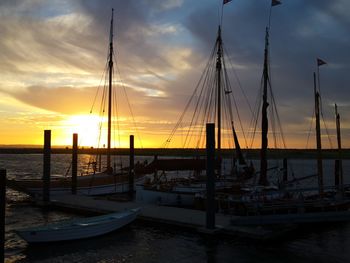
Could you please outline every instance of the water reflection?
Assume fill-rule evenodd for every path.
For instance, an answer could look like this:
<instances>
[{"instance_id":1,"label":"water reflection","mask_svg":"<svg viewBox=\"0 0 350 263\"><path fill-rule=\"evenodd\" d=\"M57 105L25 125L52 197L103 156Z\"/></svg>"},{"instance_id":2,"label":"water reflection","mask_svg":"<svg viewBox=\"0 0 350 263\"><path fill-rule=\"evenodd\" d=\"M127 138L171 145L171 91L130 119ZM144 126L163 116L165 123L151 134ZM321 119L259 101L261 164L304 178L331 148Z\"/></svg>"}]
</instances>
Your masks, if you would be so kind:
<instances>
[{"instance_id":1,"label":"water reflection","mask_svg":"<svg viewBox=\"0 0 350 263\"><path fill-rule=\"evenodd\" d=\"M35 246L29 246L15 234L12 230L30 225L38 225L54 221L77 217L77 215L54 211L45 211L32 206L27 196L7 189L6 224L6 245L5 250L7 262L139 262L143 263L154 262L255 262L263 263L268 262L316 262L320 263L347 262L350 257L350 224L327 224L302 227L285 237L276 241L268 241L257 242L236 237L230 238L219 238L202 236L192 232L188 232L181 229L137 223L108 235L85 240ZM9 176L17 177L42 176L42 154L20 155L7 155L1 155L0 165L7 168ZM291 160L291 166L296 176L315 173L316 165L314 160ZM53 155L52 166L54 173L63 175L70 161L71 155ZM330 175L324 179L329 184L333 183L334 162L328 159L325 163L325 175ZM344 160L345 182L349 183L350 179L346 172L350 167L350 161ZM83 163L88 159L90 155L80 155L79 159L81 163L79 167L83 167ZM125 156L120 160L127 165L129 157ZM144 157L151 161L153 157Z\"/></svg>"}]
</instances>

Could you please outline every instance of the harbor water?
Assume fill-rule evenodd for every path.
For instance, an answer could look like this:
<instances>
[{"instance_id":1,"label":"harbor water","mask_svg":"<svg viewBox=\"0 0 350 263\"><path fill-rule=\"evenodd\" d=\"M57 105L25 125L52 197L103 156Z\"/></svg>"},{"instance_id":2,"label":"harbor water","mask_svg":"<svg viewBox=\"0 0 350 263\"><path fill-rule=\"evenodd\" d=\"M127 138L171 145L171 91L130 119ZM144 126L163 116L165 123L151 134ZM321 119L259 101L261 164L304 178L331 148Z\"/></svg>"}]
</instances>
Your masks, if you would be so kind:
<instances>
[{"instance_id":1,"label":"harbor water","mask_svg":"<svg viewBox=\"0 0 350 263\"><path fill-rule=\"evenodd\" d=\"M222 238L210 237L179 228L136 222L127 227L103 236L84 240L51 244L29 245L15 234L14 230L25 227L45 224L55 221L85 216L54 210L49 211L33 206L29 197L11 190L7 188L6 221L6 239L5 252L6 262L139 262L143 263L150 262L306 262L348 262L350 257L350 223L323 224L301 227L290 233L276 240L262 241L256 241L240 237L228 237ZM0 154L0 167L6 169L9 178L26 178L35 177L40 178L42 174L42 154ZM57 176L70 176L69 167L71 155L52 155L52 175ZM291 160L290 165L293 169L294 176L299 177L316 173L316 162L312 160ZM324 164L325 174L325 183L330 186L333 182L334 160L325 160ZM86 155L79 155L79 173L83 173L90 157ZM345 183L349 183L350 160L344 161ZM123 157L115 162L127 164L128 157ZM144 157L135 160L142 162L153 159ZM314 185L316 179L311 179L309 184ZM229 169L228 161L225 169ZM269 165L274 165L273 160Z\"/></svg>"}]
</instances>

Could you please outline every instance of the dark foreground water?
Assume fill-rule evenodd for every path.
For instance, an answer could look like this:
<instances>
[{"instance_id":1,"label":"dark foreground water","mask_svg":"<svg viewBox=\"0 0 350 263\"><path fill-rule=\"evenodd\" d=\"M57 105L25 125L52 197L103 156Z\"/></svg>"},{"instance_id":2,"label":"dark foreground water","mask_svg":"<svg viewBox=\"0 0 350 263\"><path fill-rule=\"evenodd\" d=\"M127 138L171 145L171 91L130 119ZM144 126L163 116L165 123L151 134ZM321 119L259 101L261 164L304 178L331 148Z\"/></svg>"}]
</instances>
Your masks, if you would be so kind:
<instances>
[{"instance_id":1,"label":"dark foreground water","mask_svg":"<svg viewBox=\"0 0 350 263\"><path fill-rule=\"evenodd\" d=\"M231 238L214 238L204 236L177 228L144 224L136 222L127 227L104 236L85 240L43 245L29 246L15 234L13 230L27 226L44 224L49 222L81 216L57 211L45 211L31 205L30 199L26 196L8 189L7 193L6 226L6 262L139 262L143 263L150 262L266 262L316 262L320 263L349 262L350 258L350 223L314 225L299 228L288 235L273 241L254 241L237 237ZM8 169L8 177L28 177L33 174L39 176L42 170L42 155L0 155L0 167ZM53 174L64 174L70 157L66 155L53 155ZM313 169L314 161L295 161L297 170L309 172ZM325 168L331 170L332 162L326 163ZM89 156L81 156L81 161L86 161ZM302 169L302 164L307 167Z\"/></svg>"}]
</instances>

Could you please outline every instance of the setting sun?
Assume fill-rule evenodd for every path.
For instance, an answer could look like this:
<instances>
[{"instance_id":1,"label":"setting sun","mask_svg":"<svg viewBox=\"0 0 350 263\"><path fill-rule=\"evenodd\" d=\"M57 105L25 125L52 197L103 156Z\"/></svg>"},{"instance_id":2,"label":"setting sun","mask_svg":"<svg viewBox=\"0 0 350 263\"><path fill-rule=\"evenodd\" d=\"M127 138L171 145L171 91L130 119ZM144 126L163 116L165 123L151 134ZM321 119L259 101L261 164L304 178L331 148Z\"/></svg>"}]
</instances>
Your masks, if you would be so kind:
<instances>
[{"instance_id":1,"label":"setting sun","mask_svg":"<svg viewBox=\"0 0 350 263\"><path fill-rule=\"evenodd\" d=\"M78 133L78 145L82 147L87 147L102 148L106 147L107 143L107 117L100 117L96 115L73 115L62 121L58 131L53 130L53 137L57 137L54 142L58 145L71 145L72 141L72 133ZM118 120L112 119L111 144L113 148L125 147L129 147L129 136L127 127L127 123L125 124L117 123ZM121 127L126 127L126 131L122 130ZM55 133L59 133L56 136Z\"/></svg>"},{"instance_id":2,"label":"setting sun","mask_svg":"<svg viewBox=\"0 0 350 263\"><path fill-rule=\"evenodd\" d=\"M99 128L101 122L101 118L95 115L72 115L67 120L63 121L62 125L67 127L64 130L62 135L67 138L69 138L66 144L71 144L71 138L73 133L78 133L79 139L78 141L80 146L88 146L97 147L99 143L98 141L100 133ZM106 120L102 119L102 123Z\"/></svg>"}]
</instances>

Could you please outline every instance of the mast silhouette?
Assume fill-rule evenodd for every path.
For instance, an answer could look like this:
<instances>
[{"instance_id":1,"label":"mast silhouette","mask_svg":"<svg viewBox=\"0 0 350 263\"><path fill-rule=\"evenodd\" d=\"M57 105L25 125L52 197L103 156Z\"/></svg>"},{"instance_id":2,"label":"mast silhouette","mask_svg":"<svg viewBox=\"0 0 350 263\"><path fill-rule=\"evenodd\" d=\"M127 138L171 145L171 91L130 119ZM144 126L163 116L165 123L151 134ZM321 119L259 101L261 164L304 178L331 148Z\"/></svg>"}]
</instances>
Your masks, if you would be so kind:
<instances>
[{"instance_id":1,"label":"mast silhouette","mask_svg":"<svg viewBox=\"0 0 350 263\"><path fill-rule=\"evenodd\" d=\"M107 173L112 173L113 170L111 166L111 128L112 108L112 84L113 64L113 17L114 9L112 8L111 22L110 29L110 33L109 54L109 60L108 64L109 70L109 78L108 99L108 121L107 140Z\"/></svg>"},{"instance_id":2,"label":"mast silhouette","mask_svg":"<svg viewBox=\"0 0 350 263\"><path fill-rule=\"evenodd\" d=\"M340 189L343 190L343 173L342 160L342 156L341 135L340 128L341 130L340 123L340 115L338 112L338 108L336 103L335 106L336 124L337 139L338 151L339 165L338 170L339 168L339 177L338 188L340 183Z\"/></svg>"},{"instance_id":3,"label":"mast silhouette","mask_svg":"<svg viewBox=\"0 0 350 263\"><path fill-rule=\"evenodd\" d=\"M335 113L336 123L337 135L338 153L339 162L338 173L339 173L338 178L338 183L337 188L338 186L338 189L340 184L340 189L343 190L343 173L342 154L341 142L340 127L340 117L337 104L335 104Z\"/></svg>"},{"instance_id":4,"label":"mast silhouette","mask_svg":"<svg viewBox=\"0 0 350 263\"><path fill-rule=\"evenodd\" d=\"M316 128L316 135L317 155L317 169L318 179L319 193L322 197L323 193L323 172L322 151L321 141L320 120L320 95L318 89L317 91L316 78L316 74L314 71L313 75L314 79L314 88L315 104L315 108Z\"/></svg>"},{"instance_id":5,"label":"mast silhouette","mask_svg":"<svg viewBox=\"0 0 350 263\"><path fill-rule=\"evenodd\" d=\"M260 163L260 171L259 184L264 186L268 185L267 174L267 158L268 136L268 120L267 111L269 104L267 99L268 85L271 85L270 81L269 72L269 32L271 24L271 16L273 7L281 4L280 0L272 0L271 3L268 21L268 24L266 28L265 39L264 59L263 74L263 99L262 108L261 131L261 140Z\"/></svg>"},{"instance_id":6,"label":"mast silhouette","mask_svg":"<svg viewBox=\"0 0 350 263\"><path fill-rule=\"evenodd\" d=\"M217 127L218 131L217 138L217 156L219 164L219 168L218 175L221 176L221 81L222 61L222 45L221 30L221 26L219 26L218 29L217 43L218 47L217 54L216 71L217 77L217 100L218 98L217 105L217 118L218 122Z\"/></svg>"},{"instance_id":7,"label":"mast silhouette","mask_svg":"<svg viewBox=\"0 0 350 263\"><path fill-rule=\"evenodd\" d=\"M268 185L267 176L267 156L268 136L267 138L268 130L268 124L267 109L269 105L267 98L267 89L269 81L268 62L268 57L269 35L269 29L270 28L266 27L265 42L264 58L263 79L263 95L262 114L261 131L262 129L261 136L261 140L260 163L260 172L259 185Z\"/></svg>"}]
</instances>

